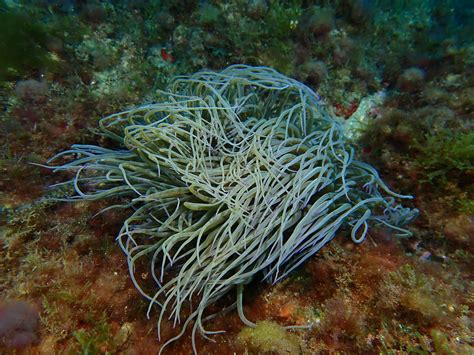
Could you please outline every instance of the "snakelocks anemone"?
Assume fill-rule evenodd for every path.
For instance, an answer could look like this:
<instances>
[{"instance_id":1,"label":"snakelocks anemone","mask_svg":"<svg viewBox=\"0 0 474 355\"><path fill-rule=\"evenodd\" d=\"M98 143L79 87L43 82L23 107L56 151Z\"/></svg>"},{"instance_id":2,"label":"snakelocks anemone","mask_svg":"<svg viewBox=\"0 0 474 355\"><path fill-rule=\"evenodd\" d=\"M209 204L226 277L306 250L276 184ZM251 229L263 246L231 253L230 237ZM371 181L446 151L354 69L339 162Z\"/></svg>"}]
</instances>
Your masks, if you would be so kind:
<instances>
[{"instance_id":1,"label":"snakelocks anemone","mask_svg":"<svg viewBox=\"0 0 474 355\"><path fill-rule=\"evenodd\" d=\"M76 193L68 200L95 200L111 198L120 203L109 207L128 207L132 213L124 222L116 240L127 257L130 276L136 288L149 302L148 317L154 308L159 310L158 337L163 316L181 326L179 334L164 345L180 338L192 326L193 349L196 353L195 337L199 332L203 337L220 332L205 330L205 322L216 315L209 314L209 306L230 292L236 292L235 303L228 308L237 308L240 317L247 326L255 325L244 316L242 305L243 286L257 278L276 283L314 254L341 231L346 231L355 243L363 242L370 224L393 229L398 234L410 234L402 227L417 215L417 210L402 207L397 200L412 198L392 192L380 178L376 170L367 164L354 159L354 151L344 135L344 124L327 113L321 100L310 88L269 68L234 65L220 72L204 71L174 79L167 92L159 92L157 102L115 114L100 120L99 134L116 142L115 150L93 145L75 145L51 159L48 164L56 171L71 171L76 174L70 182ZM156 287L152 292L136 275L137 266L147 264ZM63 165L53 165L59 158L67 160Z\"/></svg>"}]
</instances>

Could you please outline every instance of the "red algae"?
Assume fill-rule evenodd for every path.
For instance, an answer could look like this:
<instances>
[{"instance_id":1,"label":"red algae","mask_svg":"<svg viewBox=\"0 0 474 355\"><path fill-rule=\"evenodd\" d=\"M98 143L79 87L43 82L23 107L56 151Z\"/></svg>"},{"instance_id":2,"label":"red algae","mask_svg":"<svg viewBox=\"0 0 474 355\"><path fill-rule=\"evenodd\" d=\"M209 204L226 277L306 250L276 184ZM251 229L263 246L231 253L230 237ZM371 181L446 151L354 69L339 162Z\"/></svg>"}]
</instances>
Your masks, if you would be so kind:
<instances>
[{"instance_id":1,"label":"red algae","mask_svg":"<svg viewBox=\"0 0 474 355\"><path fill-rule=\"evenodd\" d=\"M335 296L324 303L323 307L324 317L321 323L321 327L316 332L316 336L322 338L329 349L335 351L349 351L354 349L355 344L357 348L364 347L364 337L366 333L365 324L364 308L350 300L340 296Z\"/></svg>"}]
</instances>

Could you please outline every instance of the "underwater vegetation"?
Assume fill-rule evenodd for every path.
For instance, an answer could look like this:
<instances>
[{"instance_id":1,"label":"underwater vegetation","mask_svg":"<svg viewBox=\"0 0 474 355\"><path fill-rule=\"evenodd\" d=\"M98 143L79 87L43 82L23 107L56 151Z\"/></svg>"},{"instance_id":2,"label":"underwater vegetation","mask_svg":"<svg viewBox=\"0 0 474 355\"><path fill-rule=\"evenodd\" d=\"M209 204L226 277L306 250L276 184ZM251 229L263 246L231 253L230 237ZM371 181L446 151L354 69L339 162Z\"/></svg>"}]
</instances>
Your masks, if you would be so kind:
<instances>
[{"instance_id":1,"label":"underwater vegetation","mask_svg":"<svg viewBox=\"0 0 474 355\"><path fill-rule=\"evenodd\" d=\"M308 87L269 68L234 65L220 72L202 71L190 76L177 76L166 91L160 91L157 101L100 119L98 134L114 143L109 147L78 144L50 159L48 164L65 159L65 163L50 167L56 171L74 172L73 180L65 183L74 187L75 194L65 199L71 201L113 199L113 203L105 209L128 208L134 211L124 222L116 240L126 255L131 279L138 290L149 302L148 317L156 306L159 310L158 336L163 318L172 319L174 326L183 323L179 334L165 342L162 348L181 337L192 323L192 346L196 353L195 337L198 333L206 338L221 331L205 329L205 322L217 316L208 312L210 306L232 291L236 292L235 301L221 312L237 308L240 319L249 327L255 327L254 323L245 317L242 303L244 287L256 278L276 284L332 240L339 230L349 230L353 242L362 243L371 225L393 229L399 236L411 234L403 226L414 218L418 211L398 205L398 199L412 198L392 192L383 182L374 168L354 158L355 151L345 138L343 124L327 112L319 97ZM152 283L142 282L144 273L151 275Z\"/></svg>"},{"instance_id":2,"label":"underwater vegetation","mask_svg":"<svg viewBox=\"0 0 474 355\"><path fill-rule=\"evenodd\" d=\"M380 0L306 1L251 0L103 1L91 0L0 0L0 63L4 63L0 87L0 353L138 353L158 353L164 342L180 334L186 321L202 300L205 278L196 286L168 287L165 292L188 290L195 293L191 300L180 300L180 324L174 323L172 298L160 323L161 343L155 338L161 307L155 303L146 318L150 300L139 296L127 271L129 263L114 240L126 220L146 203L166 203L171 217L178 197L181 202L176 213L184 214L183 195L195 203L204 203L192 191L157 201L139 201L140 195L124 189L122 195L67 203L55 201L74 194L74 184L69 183L50 189L46 187L71 179L82 165L53 174L51 169L33 167L76 143L132 154L134 167L141 161L146 170L157 171L156 166L138 156L133 139L124 144L128 119L108 129L121 137L114 140L102 130L94 136L100 117L155 102L169 102L171 94L156 95L156 89L191 95L189 85L168 86L173 77L206 69L219 71L235 62L270 67L306 85L320 96L315 106L331 120L322 120L318 130L330 126L334 115L351 145L334 129L335 148L355 153L347 168L352 174L355 160L374 166L388 187L416 197L402 203L420 210L407 238L395 238L392 231L370 218L364 243L353 243L350 232L367 207L375 216L383 213L383 203L366 205L343 221L332 240L278 283L262 282L266 270L256 273L248 284L242 284L242 307L248 322L244 324L235 310L238 285L205 307L201 322L206 330L226 332L208 341L192 328L198 318L191 319L182 337L162 351L171 354L190 354L194 343L200 353L224 354L265 353L364 353L473 354L474 285L472 269L474 245L474 178L472 140L474 109L474 2L463 0ZM144 293L153 298L159 289L150 270L153 253L145 253L159 238L138 233L140 220L129 224L142 254L132 249L134 277ZM101 186L95 184L101 173L92 169L93 159L81 170L78 184L86 195L115 185L104 178ZM346 203L355 204L360 185L351 185L349 194L328 207L328 213ZM178 277L181 264L179 259L165 271L162 284ZM141 175L124 165L125 175L143 196L147 195L133 178ZM283 178L297 182L298 163L282 171ZM170 219L167 245L179 246L173 238L178 227ZM57 158L55 165L67 164L82 156L72 153ZM342 186L338 179L314 195L322 196ZM188 186L174 170L161 164L162 170L177 177L172 183ZM287 91L274 88L262 97L262 103ZM203 249L224 248L225 242L206 248L203 242L221 223L200 238ZM330 153L327 161L337 173L343 165ZM118 171L108 175L119 187L126 184ZM147 125L136 110L133 125ZM180 147L189 145L181 136L172 136ZM214 212L231 209L224 200ZM294 230L292 226L282 234L284 243ZM111 205L131 206L100 213ZM184 252L195 249L197 241L189 241ZM221 150L214 148L210 155L221 158ZM164 293L155 299L162 304L168 299ZM161 265L156 265L156 275L161 283ZM378 187L383 198L393 197ZM301 148L287 154L305 154ZM249 117L240 112L238 117L246 121ZM258 161L251 158L248 170ZM142 138L152 135L148 127ZM205 211L192 211L193 218ZM355 236L362 236L363 224ZM160 222L170 217L158 215ZM209 176L216 181L214 169ZM164 258L160 253L155 264Z\"/></svg>"},{"instance_id":3,"label":"underwater vegetation","mask_svg":"<svg viewBox=\"0 0 474 355\"><path fill-rule=\"evenodd\" d=\"M0 80L4 80L15 76L22 73L23 70L33 68L38 69L48 63L49 59L46 48L46 29L38 21L32 21L25 13L11 9L5 5L5 0L0 1L0 54Z\"/></svg>"},{"instance_id":4,"label":"underwater vegetation","mask_svg":"<svg viewBox=\"0 0 474 355\"><path fill-rule=\"evenodd\" d=\"M420 163L427 172L427 176L430 181L441 180L446 182L446 174L453 173L461 174L464 172L474 169L474 132L458 132L454 133L448 130L444 130L434 135L427 136L425 145L417 145L421 152Z\"/></svg>"}]
</instances>

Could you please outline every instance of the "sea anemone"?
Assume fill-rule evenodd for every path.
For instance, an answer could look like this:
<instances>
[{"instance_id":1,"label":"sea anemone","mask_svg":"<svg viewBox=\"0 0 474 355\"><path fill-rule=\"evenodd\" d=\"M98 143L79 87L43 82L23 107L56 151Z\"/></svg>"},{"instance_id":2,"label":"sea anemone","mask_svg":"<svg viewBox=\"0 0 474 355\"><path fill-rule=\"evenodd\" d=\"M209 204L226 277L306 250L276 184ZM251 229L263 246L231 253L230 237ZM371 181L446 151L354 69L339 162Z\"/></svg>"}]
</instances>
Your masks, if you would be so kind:
<instances>
[{"instance_id":1,"label":"sea anemone","mask_svg":"<svg viewBox=\"0 0 474 355\"><path fill-rule=\"evenodd\" d=\"M382 181L374 168L354 158L354 150L344 138L344 125L326 112L322 101L310 88L269 68L234 65L220 72L205 71L175 78L167 92L159 92L157 102L114 114L99 121L99 134L116 142L117 148L113 149L90 145L76 145L49 160L68 159L65 164L51 167L58 171L72 171L76 174L70 182L77 193L67 200L94 200L114 198L120 203L109 207L128 208L133 211L116 238L127 258L131 279L138 290L149 302L148 317L154 306L159 309L158 336L163 317L168 316L176 325L184 322L178 335L165 343L163 347L182 336L192 323L193 349L196 353L195 337L198 331L203 337L220 332L204 329L204 322L215 316L209 314L208 307L233 290L237 293L235 302L223 311L237 307L240 318L248 326L255 325L244 316L242 305L243 286L257 278L276 283L314 254L341 230L349 230L353 242L360 243L366 237L369 223L390 228L401 234L410 234L403 228L418 212L396 204L397 199L412 198L392 192ZM156 287L151 293L136 276L138 266L143 260L148 266Z\"/></svg>"}]
</instances>

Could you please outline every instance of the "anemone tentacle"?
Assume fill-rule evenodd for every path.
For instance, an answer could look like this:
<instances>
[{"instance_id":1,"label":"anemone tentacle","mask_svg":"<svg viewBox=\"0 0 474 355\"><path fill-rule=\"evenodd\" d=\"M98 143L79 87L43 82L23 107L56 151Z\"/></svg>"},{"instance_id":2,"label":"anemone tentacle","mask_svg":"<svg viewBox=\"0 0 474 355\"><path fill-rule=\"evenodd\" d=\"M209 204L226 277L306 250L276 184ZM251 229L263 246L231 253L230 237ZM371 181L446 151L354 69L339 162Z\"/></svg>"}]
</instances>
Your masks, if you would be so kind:
<instances>
[{"instance_id":1,"label":"anemone tentacle","mask_svg":"<svg viewBox=\"0 0 474 355\"><path fill-rule=\"evenodd\" d=\"M233 289L237 291L235 306L243 323L252 326L253 322L245 317L242 310L242 287L258 276L273 283L278 282L323 247L342 229L347 229L355 243L363 242L371 224L391 228L399 234L410 234L404 227L418 211L402 207L395 201L412 197L393 192L385 185L374 168L354 159L355 152L345 138L343 124L327 113L319 96L308 87L269 68L234 65L220 72L202 71L190 76L177 77L166 92L160 92L158 102L111 115L99 121L99 133L118 142L118 149L108 149L90 145L76 145L51 160L73 156L67 163L53 167L56 171L64 170L77 172L71 182L76 191L75 199L94 200L119 196L123 207L131 207L134 211L124 224L116 239L127 258L131 279L138 290L150 303L148 314L155 307L159 309L158 332L164 316L182 325L182 331L163 345L179 339L192 323L193 348L196 353L195 334L199 333L205 337L215 333L204 328L208 307ZM157 290L150 295L135 276L136 266L143 261L149 265ZM201 301L193 307L190 301L197 296ZM182 311L186 311L189 316L182 322Z\"/></svg>"}]
</instances>

